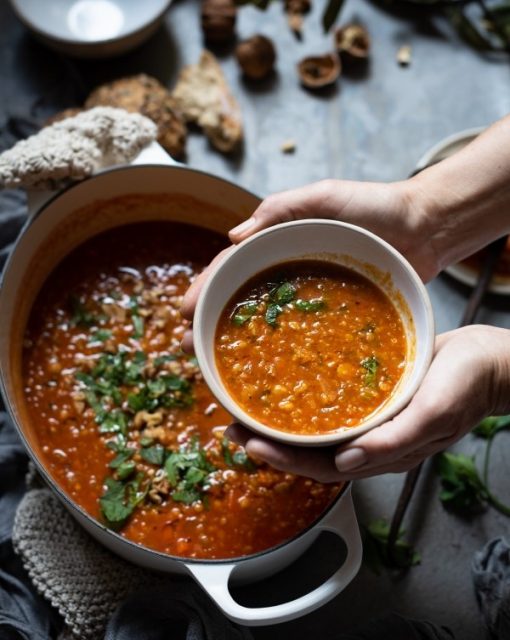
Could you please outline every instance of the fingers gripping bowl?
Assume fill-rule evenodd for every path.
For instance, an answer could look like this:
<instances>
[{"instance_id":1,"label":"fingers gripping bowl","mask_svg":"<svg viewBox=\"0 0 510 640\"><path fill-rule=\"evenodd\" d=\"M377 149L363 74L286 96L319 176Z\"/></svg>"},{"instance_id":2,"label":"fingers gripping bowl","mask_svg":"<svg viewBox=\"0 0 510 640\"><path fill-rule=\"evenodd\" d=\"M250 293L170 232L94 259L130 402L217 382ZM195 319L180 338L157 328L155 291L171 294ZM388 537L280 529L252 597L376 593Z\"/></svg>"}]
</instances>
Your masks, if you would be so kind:
<instances>
[{"instance_id":1,"label":"fingers gripping bowl","mask_svg":"<svg viewBox=\"0 0 510 640\"><path fill-rule=\"evenodd\" d=\"M331 445L357 436L385 422L405 407L416 391L431 361L434 341L434 323L431 305L425 287L409 263L390 245L370 232L346 223L315 219L282 224L259 232L236 247L217 264L201 292L194 318L194 340L196 353L203 375L214 395L235 419L259 434L285 443L306 446ZM265 383L258 384L262 375Z\"/></svg>"}]
</instances>

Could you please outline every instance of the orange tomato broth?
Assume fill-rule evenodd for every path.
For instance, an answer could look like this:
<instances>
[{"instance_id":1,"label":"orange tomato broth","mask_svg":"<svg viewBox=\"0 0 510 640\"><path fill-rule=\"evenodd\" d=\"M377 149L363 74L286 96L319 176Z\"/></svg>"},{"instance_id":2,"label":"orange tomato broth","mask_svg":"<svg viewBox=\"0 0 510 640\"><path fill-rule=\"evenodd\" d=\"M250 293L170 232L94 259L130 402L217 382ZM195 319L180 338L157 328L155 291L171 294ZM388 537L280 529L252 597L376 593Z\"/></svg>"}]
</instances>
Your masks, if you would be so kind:
<instances>
[{"instance_id":1,"label":"orange tomato broth","mask_svg":"<svg viewBox=\"0 0 510 640\"><path fill-rule=\"evenodd\" d=\"M306 260L286 263L260 273L243 286L225 306L217 327L215 342L216 362L220 377L230 395L246 413L266 425L281 431L308 435L327 433L342 427L355 427L385 404L401 378L406 362L407 344L403 324L392 302L377 286L363 276L350 269L324 262Z\"/></svg>"},{"instance_id":2,"label":"orange tomato broth","mask_svg":"<svg viewBox=\"0 0 510 640\"><path fill-rule=\"evenodd\" d=\"M267 549L291 538L314 522L338 494L340 485L326 485L278 471L248 458L243 450L222 437L230 416L215 402L194 361L180 351L180 340L188 324L178 313L183 294L195 276L227 243L225 238L208 230L171 222L145 222L105 232L84 243L63 260L46 281L31 310L23 346L24 397L32 427L41 446L44 466L64 492L94 518L102 521L128 539L155 550L183 557L216 559L242 556Z\"/></svg>"}]
</instances>

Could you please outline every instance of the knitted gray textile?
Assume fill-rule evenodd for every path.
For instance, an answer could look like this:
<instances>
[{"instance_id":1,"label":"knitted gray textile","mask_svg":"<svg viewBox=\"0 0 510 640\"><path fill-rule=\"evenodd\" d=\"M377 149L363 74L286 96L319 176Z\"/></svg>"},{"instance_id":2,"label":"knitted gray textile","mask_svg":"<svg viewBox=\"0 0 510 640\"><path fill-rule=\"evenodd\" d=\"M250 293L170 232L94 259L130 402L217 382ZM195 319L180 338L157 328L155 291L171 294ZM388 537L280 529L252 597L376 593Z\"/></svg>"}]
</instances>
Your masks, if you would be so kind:
<instances>
[{"instance_id":1,"label":"knitted gray textile","mask_svg":"<svg viewBox=\"0 0 510 640\"><path fill-rule=\"evenodd\" d=\"M510 546L504 537L498 537L489 542L479 551L475 553L472 564L472 574L478 601L487 627L492 637L504 640L510 639Z\"/></svg>"},{"instance_id":2,"label":"knitted gray textile","mask_svg":"<svg viewBox=\"0 0 510 640\"><path fill-rule=\"evenodd\" d=\"M157 133L157 126L146 117L110 107L97 107L47 127L25 140L19 141L15 146L0 154L0 188L13 188L22 187L40 189L53 189L66 184L71 180L80 180L90 175L103 166L129 162L149 143L156 139Z\"/></svg>"},{"instance_id":3,"label":"knitted gray textile","mask_svg":"<svg viewBox=\"0 0 510 640\"><path fill-rule=\"evenodd\" d=\"M145 570L133 565L114 555L97 543L79 526L54 494L46 488L28 490L22 500L16 513L12 538L14 546L38 591L60 612L67 626L64 637L73 637L82 640L97 640L106 636L106 640L157 640L163 637L184 637L188 640L251 640L251 632L231 624L205 594L191 580ZM122 602L119 610L109 619Z\"/></svg>"}]
</instances>

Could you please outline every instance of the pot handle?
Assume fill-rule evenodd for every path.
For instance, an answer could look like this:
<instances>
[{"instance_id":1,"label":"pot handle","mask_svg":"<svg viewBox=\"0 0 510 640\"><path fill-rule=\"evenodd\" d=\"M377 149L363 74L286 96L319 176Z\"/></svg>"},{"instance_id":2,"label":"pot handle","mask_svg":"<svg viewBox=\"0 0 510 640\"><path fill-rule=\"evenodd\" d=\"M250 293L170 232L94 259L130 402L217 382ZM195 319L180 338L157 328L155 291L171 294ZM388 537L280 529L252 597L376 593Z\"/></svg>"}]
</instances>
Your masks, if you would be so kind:
<instances>
[{"instance_id":1,"label":"pot handle","mask_svg":"<svg viewBox=\"0 0 510 640\"><path fill-rule=\"evenodd\" d=\"M157 142L153 141L141 150L139 154L128 164L132 165L151 164L163 166L185 166L172 158ZM39 190L37 191L28 189L27 194L28 216L31 217L37 212L53 197L59 192L52 190ZM103 167L104 170L110 167Z\"/></svg>"},{"instance_id":2,"label":"pot handle","mask_svg":"<svg viewBox=\"0 0 510 640\"><path fill-rule=\"evenodd\" d=\"M349 487L339 503L315 528L320 531L329 531L341 537L347 546L347 555L341 567L321 585L309 593L289 602L273 606L254 608L242 606L234 600L230 593L228 583L236 564L202 564L186 563L187 569L228 618L240 624L251 626L260 626L281 623L304 615L322 606L347 587L359 570L362 556L362 547L360 534Z\"/></svg>"}]
</instances>

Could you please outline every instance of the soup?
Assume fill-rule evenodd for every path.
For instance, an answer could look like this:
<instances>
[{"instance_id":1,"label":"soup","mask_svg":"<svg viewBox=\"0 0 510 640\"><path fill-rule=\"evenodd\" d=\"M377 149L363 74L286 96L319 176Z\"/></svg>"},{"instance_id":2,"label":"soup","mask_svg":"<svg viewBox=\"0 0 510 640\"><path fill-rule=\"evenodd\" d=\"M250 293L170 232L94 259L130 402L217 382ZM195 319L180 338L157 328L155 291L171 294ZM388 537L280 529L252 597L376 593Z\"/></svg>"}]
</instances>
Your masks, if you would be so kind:
<instances>
[{"instance_id":1,"label":"soup","mask_svg":"<svg viewBox=\"0 0 510 640\"><path fill-rule=\"evenodd\" d=\"M229 558L250 554L280 544L315 522L339 492L339 485L323 485L304 478L278 472L248 457L243 449L229 442L222 434L231 417L217 404L203 380L195 360L180 351L180 341L187 324L178 313L182 296L195 276L227 242L222 236L206 230L172 222L144 222L108 231L90 240L72 252L49 277L33 305L23 343L24 398L32 426L42 450L43 462L56 483L86 512L134 542L173 555L192 558Z\"/></svg>"},{"instance_id":2,"label":"soup","mask_svg":"<svg viewBox=\"0 0 510 640\"><path fill-rule=\"evenodd\" d=\"M259 274L243 286L226 305L219 320L215 341L215 353L218 372L228 392L245 412L262 423L278 430L306 435L331 432L341 427L355 427L385 404L400 380L406 364L407 343L403 324L392 302L375 284L353 270L329 263L314 261L297 261L271 268Z\"/></svg>"}]
</instances>

